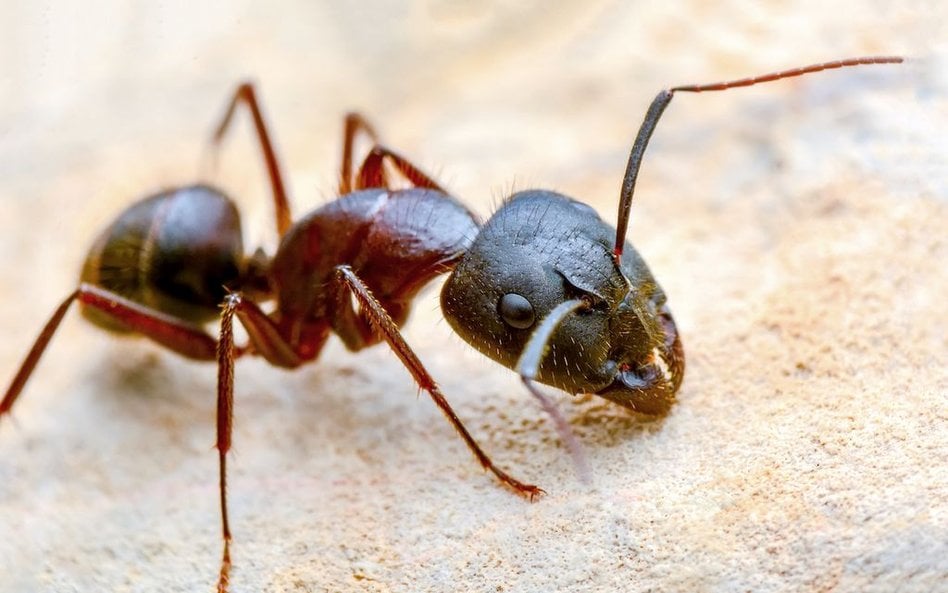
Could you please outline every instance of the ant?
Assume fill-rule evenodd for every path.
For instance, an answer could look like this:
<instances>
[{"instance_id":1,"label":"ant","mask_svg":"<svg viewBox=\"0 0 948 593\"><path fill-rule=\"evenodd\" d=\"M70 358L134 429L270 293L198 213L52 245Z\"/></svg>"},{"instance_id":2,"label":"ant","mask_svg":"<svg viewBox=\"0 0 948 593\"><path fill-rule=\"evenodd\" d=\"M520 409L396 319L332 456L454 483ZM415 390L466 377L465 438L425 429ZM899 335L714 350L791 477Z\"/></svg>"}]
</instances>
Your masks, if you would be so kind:
<instances>
[{"instance_id":1,"label":"ant","mask_svg":"<svg viewBox=\"0 0 948 593\"><path fill-rule=\"evenodd\" d=\"M361 115L350 113L345 119L339 197L293 223L280 169L252 84L240 84L211 140L219 148L237 108L243 104L252 116L271 186L280 244L272 259L261 252L244 255L239 214L232 200L217 188L202 184L182 186L150 195L126 209L93 245L83 267L78 288L61 303L43 329L0 402L0 417L9 412L71 304L78 300L83 314L93 323L114 332L140 334L188 358L218 362L217 440L223 545L218 591L227 591L231 563L226 491L226 458L231 445L234 363L242 355L260 355L276 367L295 368L316 359L331 332L352 352L385 341L458 432L480 464L506 486L532 500L544 492L498 468L475 441L399 331L419 290L438 275L450 273L441 292L442 311L452 328L480 352L517 372L529 392L552 414L569 447L568 428L534 383L544 383L570 393L593 393L641 414L664 414L670 407L683 378L685 354L664 294L640 255L626 240L629 211L643 154L659 120L675 93L727 90L841 67L902 62L899 57L872 57L835 61L722 83L680 86L661 91L651 103L632 148L621 189L615 229L586 204L547 190L515 192L485 224L410 161L379 143L374 129ZM373 146L357 170L353 165L353 145L360 132L372 140ZM232 333L235 316L248 333L249 345L237 347ZM202 326L220 316L219 340L208 334ZM411 186L398 190L389 178L394 168ZM259 304L275 300L274 310L266 314Z\"/></svg>"}]
</instances>

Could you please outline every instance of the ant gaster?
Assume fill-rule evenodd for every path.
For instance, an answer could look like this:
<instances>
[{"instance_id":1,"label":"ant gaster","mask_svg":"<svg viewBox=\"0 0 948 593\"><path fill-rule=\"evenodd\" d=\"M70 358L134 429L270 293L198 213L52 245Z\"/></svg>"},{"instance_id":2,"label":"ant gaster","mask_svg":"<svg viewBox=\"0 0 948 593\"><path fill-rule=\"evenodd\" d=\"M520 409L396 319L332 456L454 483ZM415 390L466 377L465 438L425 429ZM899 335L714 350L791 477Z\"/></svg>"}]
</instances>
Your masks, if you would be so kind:
<instances>
[{"instance_id":1,"label":"ant gaster","mask_svg":"<svg viewBox=\"0 0 948 593\"><path fill-rule=\"evenodd\" d=\"M152 195L126 209L93 245L82 270L79 287L62 302L42 331L0 402L0 416L8 413L72 302L78 300L87 319L110 330L143 335L186 357L218 362L217 440L224 548L217 590L225 592L229 580L231 535L226 503L226 456L231 445L234 361L243 354L259 355L277 367L294 368L315 359L332 332L353 352L385 340L419 384L435 401L482 465L513 490L532 499L544 492L503 472L484 453L450 407L435 382L398 331L418 290L438 275L451 272L441 293L442 309L451 326L480 352L518 372L527 388L549 410L551 406L534 385L535 380L572 393L594 393L637 412L656 415L667 411L683 378L683 349L663 292L641 257L625 239L637 172L650 137L674 93L725 90L839 67L901 62L901 57L847 59L718 84L681 86L660 92L651 104L633 146L621 189L616 229L604 222L590 206L551 191L533 190L514 193L482 227L472 213L405 158L377 143L374 130L356 113L346 117L339 198L293 223L279 168L252 86L240 85L212 139L219 145L239 104L246 105L252 116L272 187L280 246L271 260L261 252L244 256L239 214L233 202L220 190L207 185L184 186ZM353 167L353 142L360 131L376 142L356 172ZM235 347L232 329L235 315L249 334L249 346ZM389 180L389 167L399 172L413 187L397 190ZM201 327L220 313L221 325L217 341ZM269 299L277 303L270 314L258 306Z\"/></svg>"}]
</instances>

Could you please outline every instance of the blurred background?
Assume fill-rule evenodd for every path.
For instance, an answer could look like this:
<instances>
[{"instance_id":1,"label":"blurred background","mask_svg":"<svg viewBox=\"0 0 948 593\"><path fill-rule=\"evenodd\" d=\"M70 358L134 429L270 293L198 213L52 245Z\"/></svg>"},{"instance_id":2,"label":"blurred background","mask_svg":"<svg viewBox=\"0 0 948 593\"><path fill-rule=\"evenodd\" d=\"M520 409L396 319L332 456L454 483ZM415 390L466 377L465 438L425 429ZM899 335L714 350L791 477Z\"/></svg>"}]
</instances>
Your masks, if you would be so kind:
<instances>
[{"instance_id":1,"label":"blurred background","mask_svg":"<svg viewBox=\"0 0 948 593\"><path fill-rule=\"evenodd\" d=\"M221 184L243 211L246 245L276 248L268 186L248 117L242 114L225 143L216 172L207 166L207 140L238 81L256 82L298 216L335 196L344 112L358 109L374 122L384 140L442 180L465 203L485 218L512 189L542 186L589 202L611 222L628 151L648 103L662 87L729 79L844 57L895 54L908 57L907 65L860 68L721 94L678 96L659 127L640 177L630 234L669 294L692 355L681 404L663 427L582 401L567 413L592 457L606 496L592 497L577 481L546 420L507 372L464 347L440 319L434 289L421 300L405 332L472 428L502 463L554 493L541 505L524 505L482 476L462 445L383 347L352 355L333 342L317 366L287 374L249 360L238 369L237 455L232 486L236 535L234 591L457 590L464 581L509 590L605 590L619 580L667 590L790 590L825 580L785 576L767 558L700 530L653 526L696 509L642 507L643 480L675 500L694 501L696 492L663 484L710 463L698 454L719 447L726 422L782 392L767 377L757 393L716 375L715 369L767 367L747 351L771 348L777 361L796 346L727 333L737 319L765 325L801 306L806 320L878 317L891 336L908 335L907 366L930 369L910 392L930 408L944 392L944 314L931 311L946 282L934 267L907 270L898 289L916 296L892 314L894 296L846 312L847 296L773 301L788 269L805 275L820 253L888 255L879 239L897 220L918 231L910 261L930 263L944 253L945 147L948 124L948 11L942 2L685 0L679 2L442 0L398 2L93 2L9 2L0 3L0 360L0 380L8 380L51 310L72 290L90 242L127 204L158 188L201 180ZM144 342L112 340L70 314L19 404L16 423L0 422L0 532L0 591L163 591L211 588L218 558L212 367L187 363ZM930 495L941 519L881 574L902 574L901 557L922 557L923 574L945 574L928 538L946 531L944 480L922 480L913 503ZM883 373L853 379L854 358L826 354L847 394L889 380ZM877 537L845 523L821 542ZM796 328L818 345L835 340L834 326ZM888 364L871 337L858 341L869 366ZM855 559L813 544L795 557ZM785 482L771 476L741 487L781 491ZM797 519L788 512L769 535L777 542ZM590 512L590 533L572 533L579 512ZM814 286L847 272L816 267ZM844 217L817 228L807 223L829 212ZM944 436L926 450L945 459ZM771 442L766 431L741 451ZM687 573L677 569L707 552Z\"/></svg>"}]
</instances>

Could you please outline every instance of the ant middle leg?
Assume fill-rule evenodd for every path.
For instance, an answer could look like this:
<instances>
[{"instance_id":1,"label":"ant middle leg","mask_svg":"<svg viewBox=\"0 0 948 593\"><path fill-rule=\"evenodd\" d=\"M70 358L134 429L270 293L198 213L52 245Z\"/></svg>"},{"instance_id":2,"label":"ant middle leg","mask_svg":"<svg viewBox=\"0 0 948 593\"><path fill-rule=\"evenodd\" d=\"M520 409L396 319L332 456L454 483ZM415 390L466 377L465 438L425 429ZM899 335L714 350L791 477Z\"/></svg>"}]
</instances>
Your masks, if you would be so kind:
<instances>
[{"instance_id":1,"label":"ant middle leg","mask_svg":"<svg viewBox=\"0 0 948 593\"><path fill-rule=\"evenodd\" d=\"M188 358L199 360L214 360L217 348L217 341L198 327L188 322L142 305L98 286L83 283L60 304L44 327L8 388L0 404L0 417L9 412L32 373L73 301L77 300L85 306L90 307L110 321L116 322L123 328L142 335Z\"/></svg>"},{"instance_id":2,"label":"ant middle leg","mask_svg":"<svg viewBox=\"0 0 948 593\"><path fill-rule=\"evenodd\" d=\"M295 368L317 355L328 335L328 330L320 327L313 331L303 332L302 339L298 344L287 339L276 324L257 304L238 293L230 293L222 305L220 336L217 349L218 371L217 402L217 437L216 446L219 456L219 484L223 545L223 549L217 589L219 593L225 593L228 587L231 566L230 547L232 536L230 528L226 492L227 477L226 458L232 444L234 399L233 395L235 358L239 355L234 343L233 319L236 315L249 336L252 352L263 357L272 365L284 368Z\"/></svg>"},{"instance_id":3,"label":"ant middle leg","mask_svg":"<svg viewBox=\"0 0 948 593\"><path fill-rule=\"evenodd\" d=\"M335 268L334 281L351 293L359 303L361 310L411 374L420 388L427 392L455 428L484 469L489 470L504 484L519 494L533 500L542 495L545 491L534 485L525 483L514 478L496 466L471 435L451 407L430 374L401 335L396 324L388 313L349 265L340 265Z\"/></svg>"},{"instance_id":4,"label":"ant middle leg","mask_svg":"<svg viewBox=\"0 0 948 593\"><path fill-rule=\"evenodd\" d=\"M259 104L253 84L249 82L243 82L236 89L231 99L225 114L216 128L211 141L212 147L217 150L229 128L238 105L243 104L249 109L259 141L270 183L275 207L276 223L278 234L281 238L292 225L292 218L280 167Z\"/></svg>"}]
</instances>

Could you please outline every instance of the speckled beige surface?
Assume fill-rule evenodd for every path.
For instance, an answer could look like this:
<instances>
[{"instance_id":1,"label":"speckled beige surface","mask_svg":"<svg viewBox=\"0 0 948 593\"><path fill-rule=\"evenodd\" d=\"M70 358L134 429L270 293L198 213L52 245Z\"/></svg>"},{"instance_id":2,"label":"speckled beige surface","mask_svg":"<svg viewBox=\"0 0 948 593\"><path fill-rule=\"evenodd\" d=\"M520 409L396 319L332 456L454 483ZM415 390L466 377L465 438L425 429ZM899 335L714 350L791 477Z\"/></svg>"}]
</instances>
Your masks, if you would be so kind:
<instances>
[{"instance_id":1,"label":"speckled beige surface","mask_svg":"<svg viewBox=\"0 0 948 593\"><path fill-rule=\"evenodd\" d=\"M300 2L274 10L243 1L196 6L173 2L148 9L105 0L78 6L8 4L0 8L0 325L0 381L6 382L52 309L71 288L95 232L143 191L196 179L208 130L237 79L256 78L289 175L296 212L301 213L333 196L342 112L357 107L376 120L386 140L437 174L469 206L485 215L513 187L547 186L581 197L611 219L628 148L649 100L665 85L718 80L849 55L900 53L913 58L907 65L841 72L714 96L680 96L669 109L647 157L629 232L668 294L687 347L688 368L677 406L662 420L648 421L598 400L556 396L589 458L595 483L579 483L550 423L509 372L482 358L456 338L438 314L436 286L422 297L404 331L470 428L503 467L546 488L548 497L529 505L482 474L459 439L384 347L351 355L333 340L318 364L290 373L255 360L241 361L237 371L237 417L231 495L235 537L233 591L879 591L948 591L948 232L948 38L946 9L937 2L706 2L656 3L435 1L343 8ZM141 340L114 340L72 313L17 407L14 422L0 422L0 591L209 591L215 580L220 549L214 442L214 367L184 361ZM224 152L218 181L239 197L250 245L275 243L265 185L245 121Z\"/></svg>"}]
</instances>

